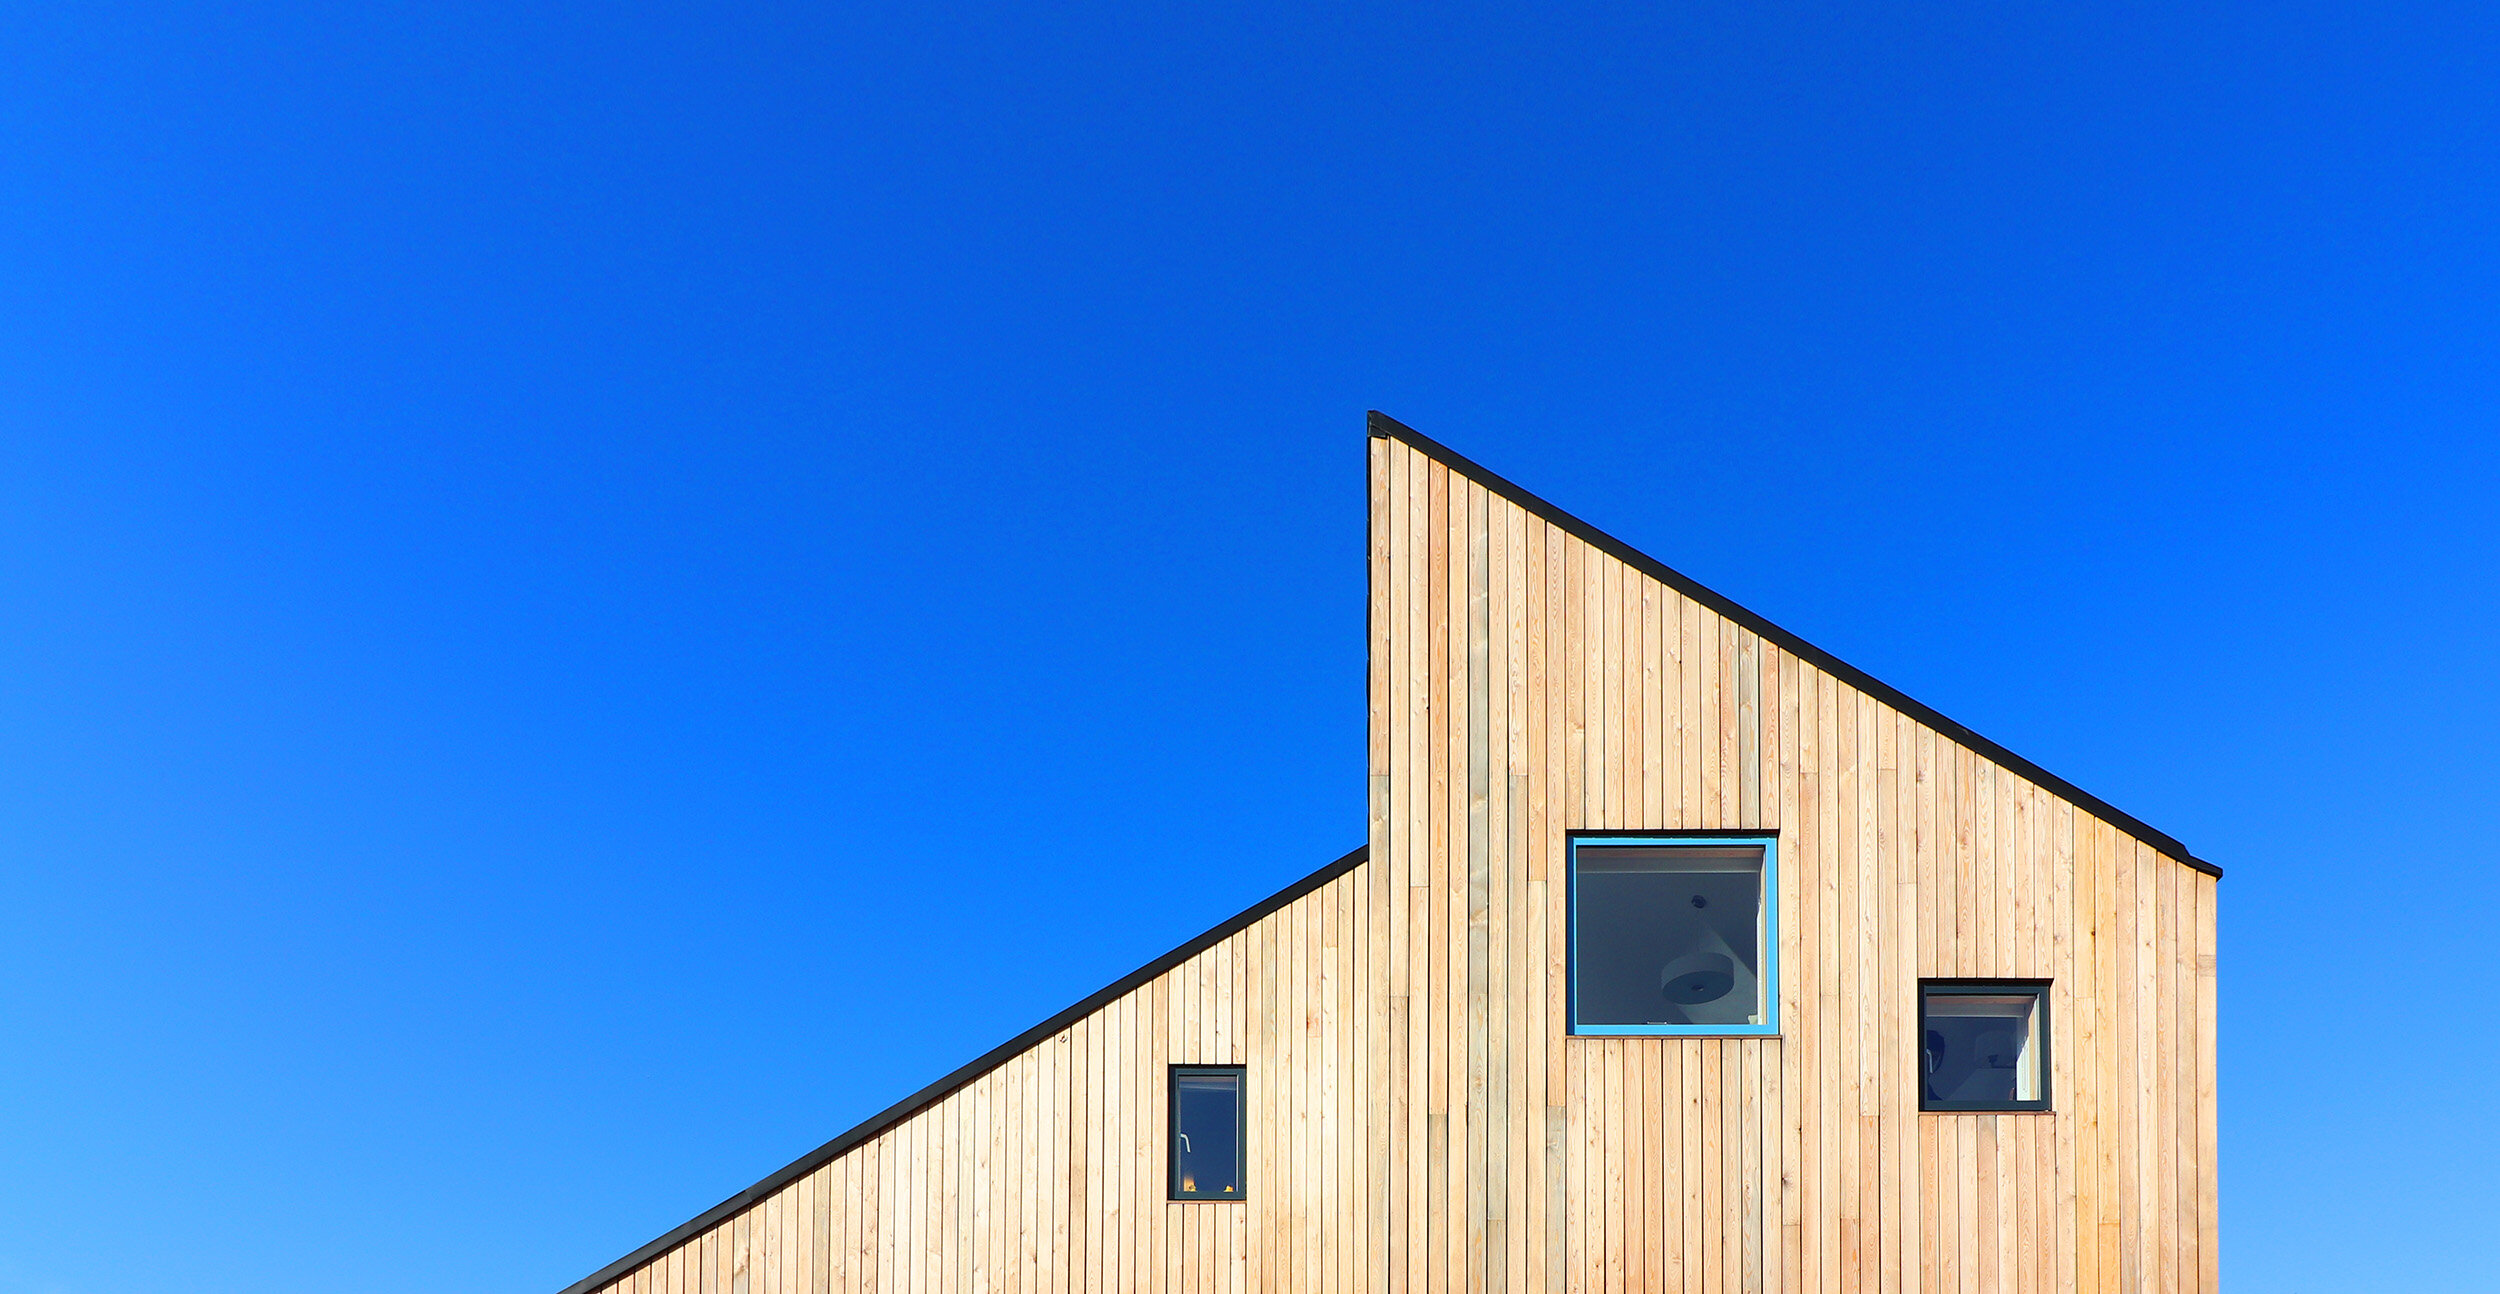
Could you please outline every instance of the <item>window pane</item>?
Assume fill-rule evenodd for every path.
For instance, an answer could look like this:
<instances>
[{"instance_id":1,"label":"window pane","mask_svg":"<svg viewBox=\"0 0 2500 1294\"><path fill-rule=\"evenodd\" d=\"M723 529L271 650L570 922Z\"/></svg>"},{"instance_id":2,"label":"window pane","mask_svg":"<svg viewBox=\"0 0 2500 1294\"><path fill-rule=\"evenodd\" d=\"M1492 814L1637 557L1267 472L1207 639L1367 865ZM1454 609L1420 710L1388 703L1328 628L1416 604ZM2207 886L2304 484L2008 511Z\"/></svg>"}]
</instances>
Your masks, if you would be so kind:
<instances>
[{"instance_id":1,"label":"window pane","mask_svg":"<svg viewBox=\"0 0 2500 1294\"><path fill-rule=\"evenodd\" d=\"M1575 1023L1581 1026L1756 1025L1764 1021L1759 956L1763 851L1760 846L1582 846L1576 849Z\"/></svg>"},{"instance_id":2,"label":"window pane","mask_svg":"<svg viewBox=\"0 0 2500 1294\"><path fill-rule=\"evenodd\" d=\"M1926 999L1923 1062L1925 1092L1929 1101L1998 1103L2031 1102L2041 1100L2041 1080L2036 1026L2038 994L2028 992L1997 995L1931 993Z\"/></svg>"},{"instance_id":3,"label":"window pane","mask_svg":"<svg viewBox=\"0 0 2500 1294\"><path fill-rule=\"evenodd\" d=\"M1240 1108L1242 1072L1236 1071L1181 1071L1174 1075L1172 1118L1172 1195L1177 1198L1241 1198Z\"/></svg>"}]
</instances>

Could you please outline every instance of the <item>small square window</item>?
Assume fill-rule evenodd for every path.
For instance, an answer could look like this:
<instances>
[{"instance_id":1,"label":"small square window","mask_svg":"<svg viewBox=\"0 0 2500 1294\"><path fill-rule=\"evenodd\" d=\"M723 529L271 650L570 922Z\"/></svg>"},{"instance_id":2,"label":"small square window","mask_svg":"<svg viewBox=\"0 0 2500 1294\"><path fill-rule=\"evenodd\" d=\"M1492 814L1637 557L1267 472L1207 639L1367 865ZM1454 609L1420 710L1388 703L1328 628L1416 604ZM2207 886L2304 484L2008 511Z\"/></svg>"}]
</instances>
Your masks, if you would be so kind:
<instances>
[{"instance_id":1,"label":"small square window","mask_svg":"<svg viewBox=\"0 0 2500 1294\"><path fill-rule=\"evenodd\" d=\"M1777 1033L1776 948L1773 839L1765 837L1672 837L1584 836L1570 843L1570 1028L1580 1035L1773 1035Z\"/></svg>"},{"instance_id":2,"label":"small square window","mask_svg":"<svg viewBox=\"0 0 2500 1294\"><path fill-rule=\"evenodd\" d=\"M2049 1071L2048 984L2036 981L1928 981L1921 985L1921 1109L1933 1111L2045 1111L2050 1108L2046 1082Z\"/></svg>"},{"instance_id":3,"label":"small square window","mask_svg":"<svg viewBox=\"0 0 2500 1294\"><path fill-rule=\"evenodd\" d=\"M1245 1141L1244 1072L1243 1067L1177 1066L1171 1070L1169 1198L1176 1201L1237 1200L1244 1198L1243 1166Z\"/></svg>"}]
</instances>

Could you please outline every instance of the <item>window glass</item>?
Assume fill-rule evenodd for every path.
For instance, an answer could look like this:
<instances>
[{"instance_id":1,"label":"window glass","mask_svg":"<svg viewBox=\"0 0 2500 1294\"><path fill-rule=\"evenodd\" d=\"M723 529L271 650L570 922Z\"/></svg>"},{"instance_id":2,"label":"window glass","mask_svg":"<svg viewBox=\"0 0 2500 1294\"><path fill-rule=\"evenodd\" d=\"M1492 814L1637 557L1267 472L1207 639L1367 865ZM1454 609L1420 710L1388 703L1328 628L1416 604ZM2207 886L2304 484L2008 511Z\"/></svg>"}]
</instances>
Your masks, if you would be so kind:
<instances>
[{"instance_id":1,"label":"window glass","mask_svg":"<svg viewBox=\"0 0 2500 1294\"><path fill-rule=\"evenodd\" d=\"M1585 1032L1657 1032L1717 1026L1760 1026L1766 1022L1762 956L1764 847L1758 844L1613 844L1581 841L1574 847L1574 1028Z\"/></svg>"},{"instance_id":2,"label":"window glass","mask_svg":"<svg viewBox=\"0 0 2500 1294\"><path fill-rule=\"evenodd\" d=\"M1171 1199L1242 1199L1243 1070L1236 1068L1185 1068L1173 1070L1171 1110Z\"/></svg>"},{"instance_id":3,"label":"window glass","mask_svg":"<svg viewBox=\"0 0 2500 1294\"><path fill-rule=\"evenodd\" d=\"M2036 1109L2044 1103L2043 1069L2045 1045L2042 992L2038 987L2009 985L1993 989L1983 986L1926 987L1922 1013L1922 1102L1932 1109Z\"/></svg>"}]
</instances>

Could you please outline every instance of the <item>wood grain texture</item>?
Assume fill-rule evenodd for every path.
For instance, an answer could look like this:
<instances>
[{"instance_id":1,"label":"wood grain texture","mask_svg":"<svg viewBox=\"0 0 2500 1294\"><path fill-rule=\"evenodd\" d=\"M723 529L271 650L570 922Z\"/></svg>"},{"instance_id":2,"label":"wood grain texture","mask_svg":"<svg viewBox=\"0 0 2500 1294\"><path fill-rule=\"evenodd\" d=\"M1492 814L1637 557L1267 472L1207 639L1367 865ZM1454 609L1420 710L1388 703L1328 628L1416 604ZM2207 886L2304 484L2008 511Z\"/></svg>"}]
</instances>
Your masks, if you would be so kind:
<instances>
[{"instance_id":1,"label":"wood grain texture","mask_svg":"<svg viewBox=\"0 0 2500 1294\"><path fill-rule=\"evenodd\" d=\"M1673 589L1405 441L1371 440L1369 857L613 1283L606 1294L1356 1290L1912 1292L2212 1292L2218 1281L2215 1085L2215 882L2097 816ZM1780 1038L1571 1038L1564 1035L1565 838L1580 828L1720 829L1779 836ZM1922 1114L1917 1109L1917 980L1955 976L2050 978L2053 1114ZM1248 1066L1247 1199L1239 1204L1165 1201L1167 1069L1192 1062Z\"/></svg>"}]
</instances>

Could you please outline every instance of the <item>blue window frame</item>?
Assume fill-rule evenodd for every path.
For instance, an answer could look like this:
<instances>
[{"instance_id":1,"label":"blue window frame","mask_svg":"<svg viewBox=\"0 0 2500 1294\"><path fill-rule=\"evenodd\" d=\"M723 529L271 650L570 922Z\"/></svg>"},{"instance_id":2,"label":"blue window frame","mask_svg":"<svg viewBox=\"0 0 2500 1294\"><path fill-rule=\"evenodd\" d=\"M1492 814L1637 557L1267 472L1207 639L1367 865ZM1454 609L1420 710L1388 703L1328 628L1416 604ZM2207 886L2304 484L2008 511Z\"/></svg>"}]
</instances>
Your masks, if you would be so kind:
<instances>
[{"instance_id":1,"label":"blue window frame","mask_svg":"<svg viewBox=\"0 0 2500 1294\"><path fill-rule=\"evenodd\" d=\"M1571 1034L1597 1036L1776 1036L1779 1032L1776 836L1763 833L1574 833L1568 841L1568 1015Z\"/></svg>"}]
</instances>

